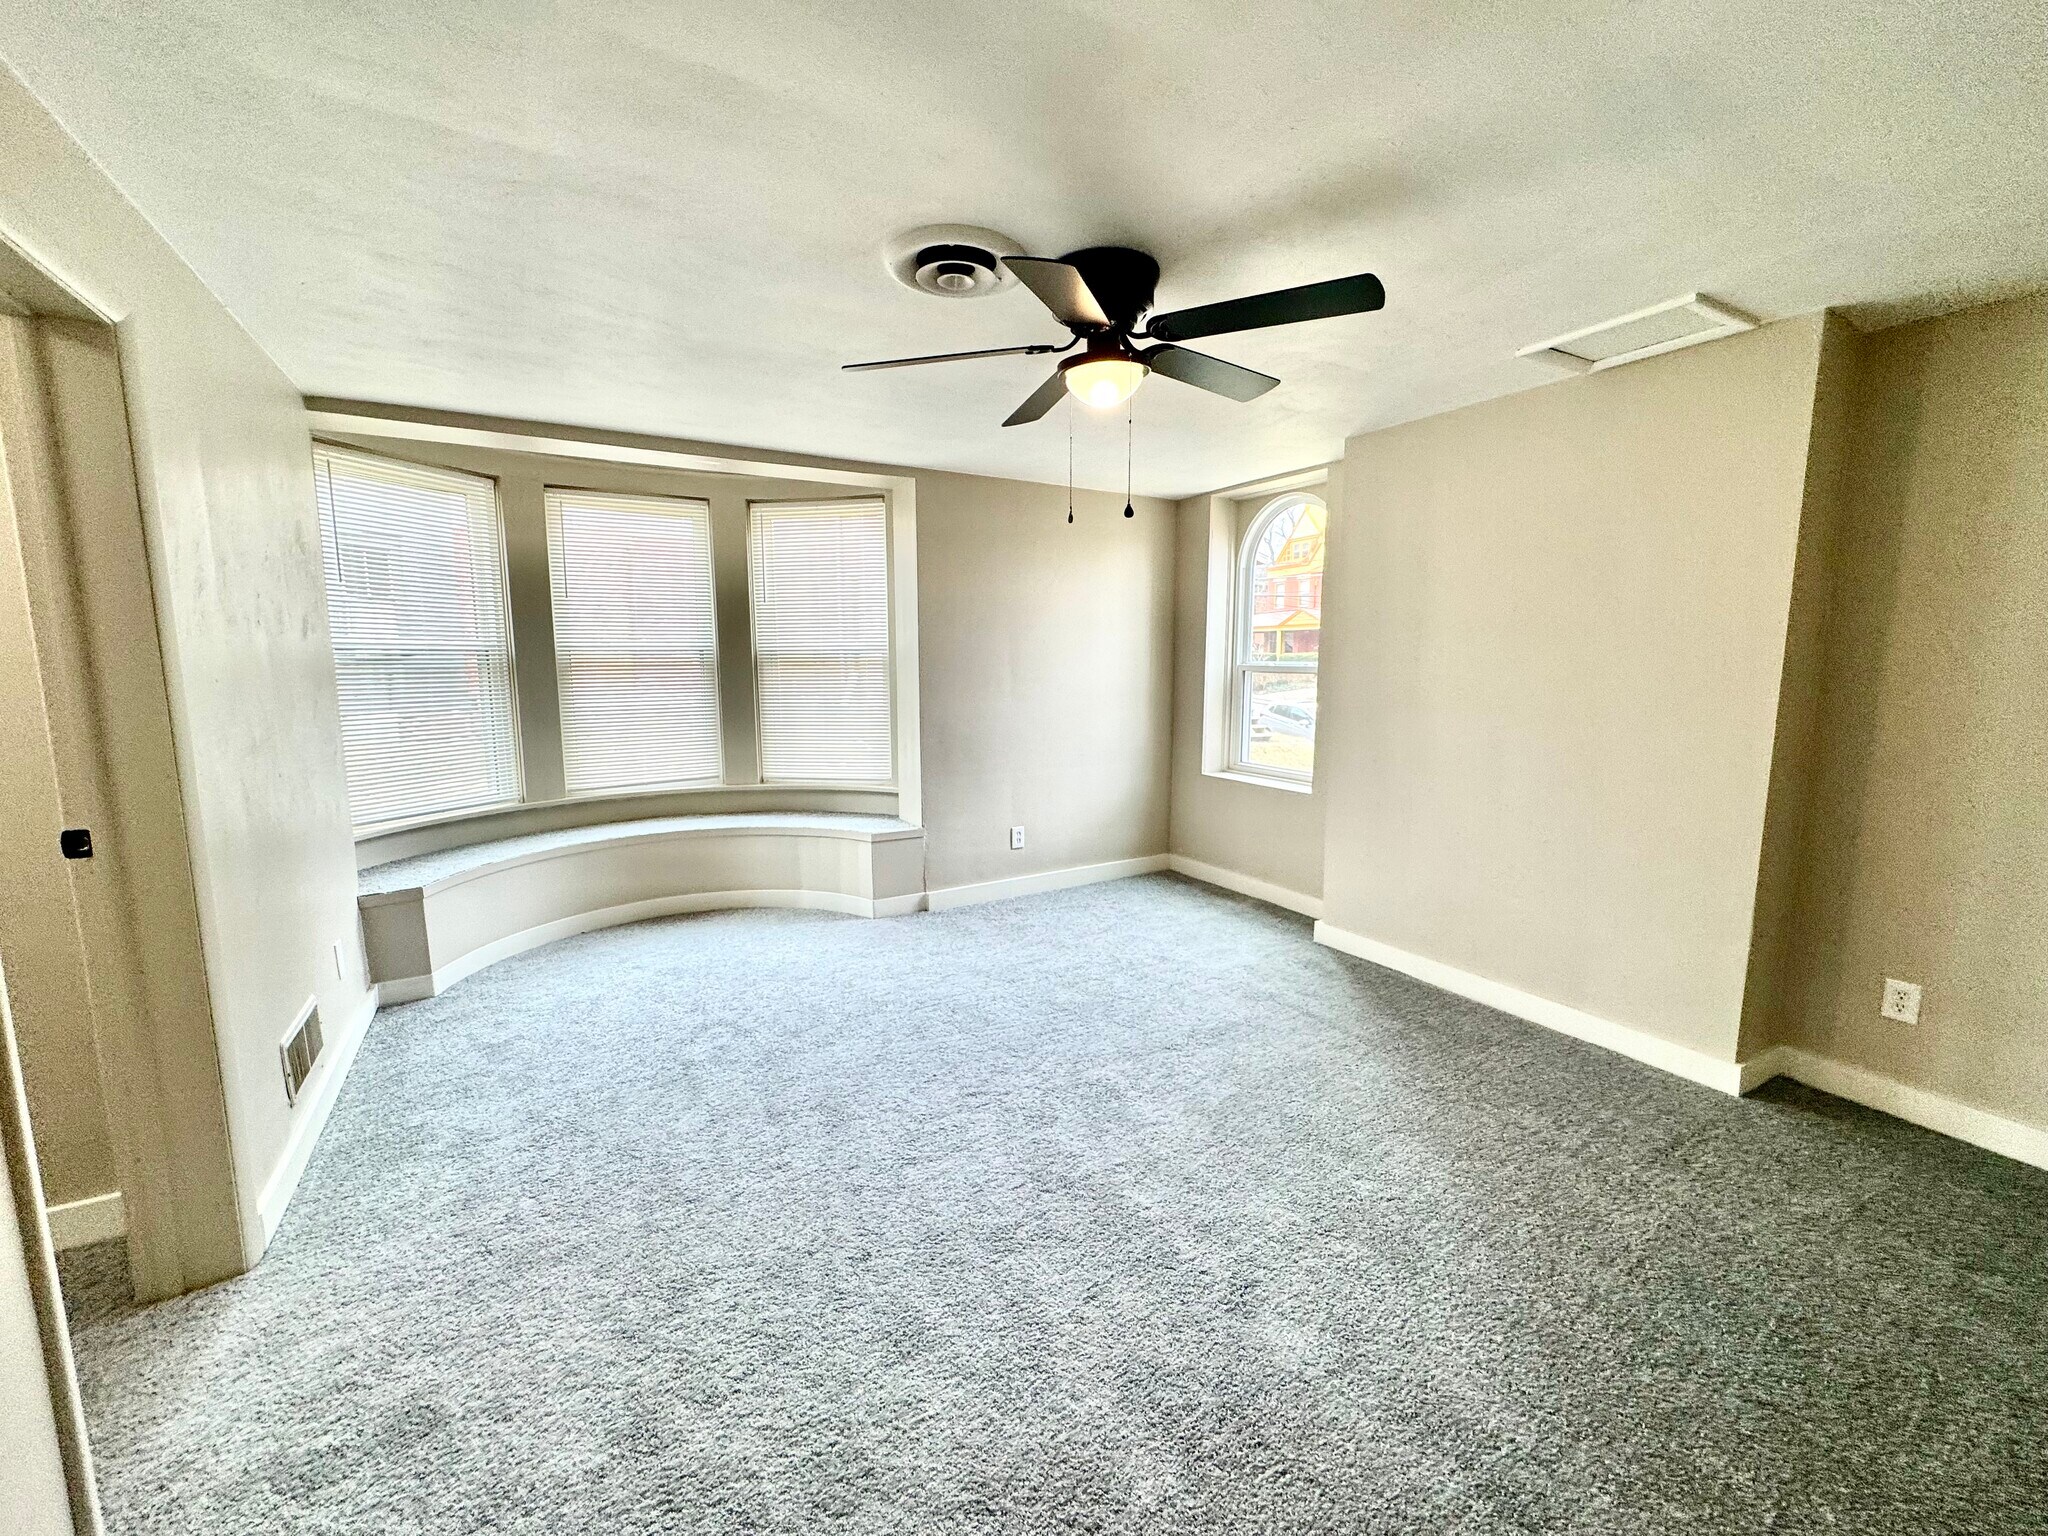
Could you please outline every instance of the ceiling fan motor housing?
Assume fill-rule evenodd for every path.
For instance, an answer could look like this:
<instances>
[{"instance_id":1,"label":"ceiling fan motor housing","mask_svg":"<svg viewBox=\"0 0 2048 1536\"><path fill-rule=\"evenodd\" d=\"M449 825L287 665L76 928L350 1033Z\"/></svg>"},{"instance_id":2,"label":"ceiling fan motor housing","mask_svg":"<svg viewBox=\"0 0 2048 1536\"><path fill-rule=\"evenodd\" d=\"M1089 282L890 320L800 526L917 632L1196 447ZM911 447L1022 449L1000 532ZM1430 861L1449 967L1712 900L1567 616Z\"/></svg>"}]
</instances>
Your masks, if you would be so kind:
<instances>
[{"instance_id":1,"label":"ceiling fan motor housing","mask_svg":"<svg viewBox=\"0 0 2048 1536\"><path fill-rule=\"evenodd\" d=\"M1135 329L1141 316L1153 305L1160 269L1156 260L1144 251L1106 245L1069 252L1059 259L1077 269L1114 329L1125 331Z\"/></svg>"}]
</instances>

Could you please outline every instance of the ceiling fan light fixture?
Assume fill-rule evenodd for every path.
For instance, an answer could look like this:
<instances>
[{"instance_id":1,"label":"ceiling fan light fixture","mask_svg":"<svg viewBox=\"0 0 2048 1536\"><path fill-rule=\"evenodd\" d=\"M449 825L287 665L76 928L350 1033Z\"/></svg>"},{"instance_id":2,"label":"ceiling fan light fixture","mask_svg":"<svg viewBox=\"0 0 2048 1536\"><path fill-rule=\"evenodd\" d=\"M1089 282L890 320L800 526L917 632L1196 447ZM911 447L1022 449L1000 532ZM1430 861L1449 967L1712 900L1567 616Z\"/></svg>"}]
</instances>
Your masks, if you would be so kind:
<instances>
[{"instance_id":1,"label":"ceiling fan light fixture","mask_svg":"<svg viewBox=\"0 0 2048 1536\"><path fill-rule=\"evenodd\" d=\"M1151 314L1160 264L1146 252L1118 246L1087 247L1056 259L1023 255L993 231L933 226L898 237L888 252L892 272L906 284L943 297L973 297L993 271L995 285L1022 284L1072 336L1062 344L1048 342L846 364L845 371L866 372L998 356L1080 354L1060 363L1002 423L1006 428L1040 422L1067 396L1097 410L1112 410L1127 403L1151 373L1239 402L1253 401L1278 385L1279 379L1184 346L1186 340L1366 313L1385 307L1386 291L1376 275L1363 273L1160 314Z\"/></svg>"},{"instance_id":2,"label":"ceiling fan light fixture","mask_svg":"<svg viewBox=\"0 0 2048 1536\"><path fill-rule=\"evenodd\" d=\"M1063 365L1062 370L1066 389L1081 403L1097 409L1110 409L1122 404L1132 396L1151 370L1146 364L1132 357L1109 355L1105 356L1085 356Z\"/></svg>"}]
</instances>

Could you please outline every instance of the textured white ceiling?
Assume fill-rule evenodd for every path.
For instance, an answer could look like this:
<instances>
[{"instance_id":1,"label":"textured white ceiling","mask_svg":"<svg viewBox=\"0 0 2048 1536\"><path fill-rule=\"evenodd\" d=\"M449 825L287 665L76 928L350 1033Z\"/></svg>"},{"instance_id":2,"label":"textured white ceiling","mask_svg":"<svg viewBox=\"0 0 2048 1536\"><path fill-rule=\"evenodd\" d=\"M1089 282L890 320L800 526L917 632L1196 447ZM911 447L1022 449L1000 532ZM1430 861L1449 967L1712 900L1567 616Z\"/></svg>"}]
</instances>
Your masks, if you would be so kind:
<instances>
[{"instance_id":1,"label":"textured white ceiling","mask_svg":"<svg viewBox=\"0 0 2048 1536\"><path fill-rule=\"evenodd\" d=\"M519 0L8 0L0 51L306 392L1044 480L1065 476L1064 411L1032 427L997 426L1046 368L1030 357L849 377L839 362L1064 337L1021 288L972 303L921 297L891 283L878 256L887 235L929 221L989 224L1043 255L1103 241L1140 245L1162 261L1161 308L1372 269L1389 288L1386 312L1200 344L1285 381L1248 407L1155 379L1137 397L1139 490L1182 495L1332 457L1346 435L1552 380L1515 347L1696 288L1770 319L1837 304L1878 323L2048 282L2048 11L2042 3L1726 0L1616 4L1169 0L988 6L751 0L545 5ZM1083 414L1076 442L1083 481L1121 485L1122 422Z\"/></svg>"}]
</instances>

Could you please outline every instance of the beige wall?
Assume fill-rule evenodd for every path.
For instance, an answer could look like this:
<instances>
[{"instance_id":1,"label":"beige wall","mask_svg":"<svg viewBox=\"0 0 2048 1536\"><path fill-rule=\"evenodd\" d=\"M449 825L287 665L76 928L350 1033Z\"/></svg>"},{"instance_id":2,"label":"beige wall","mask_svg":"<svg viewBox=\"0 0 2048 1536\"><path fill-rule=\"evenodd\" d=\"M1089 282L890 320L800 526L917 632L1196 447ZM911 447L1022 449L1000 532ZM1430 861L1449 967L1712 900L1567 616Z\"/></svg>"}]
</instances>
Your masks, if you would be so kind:
<instances>
[{"instance_id":1,"label":"beige wall","mask_svg":"<svg viewBox=\"0 0 2048 1536\"><path fill-rule=\"evenodd\" d=\"M1829 608L1820 755L1795 932L1803 1002L1793 1040L1822 1054L2035 1125L2048 1124L2048 432L2048 297L1970 310L1865 338L1855 443ZM1921 1023L1905 1028L1879 1019L1879 989L1888 975L1925 987Z\"/></svg>"},{"instance_id":2,"label":"beige wall","mask_svg":"<svg viewBox=\"0 0 2048 1536\"><path fill-rule=\"evenodd\" d=\"M1749 1059L1784 1037L1797 1007L1794 910L1816 769L1820 702L1825 666L1824 630L1832 589L1835 539L1841 522L1853 442L1861 338L1845 320L1829 314L1822 331L1796 560L1791 593L1739 1044L1739 1057Z\"/></svg>"},{"instance_id":3,"label":"beige wall","mask_svg":"<svg viewBox=\"0 0 2048 1536\"><path fill-rule=\"evenodd\" d=\"M1171 851L1176 855L1276 885L1313 903L1322 891L1324 796L1320 774L1306 792L1249 781L1215 771L1205 737L1227 681L1227 652L1220 637L1212 655L1212 625L1227 624L1236 545L1248 520L1278 491L1243 498L1224 493L1188 499L1178 504L1175 576ZM1326 483L1306 487L1330 499L1334 493Z\"/></svg>"},{"instance_id":4,"label":"beige wall","mask_svg":"<svg viewBox=\"0 0 2048 1536\"><path fill-rule=\"evenodd\" d=\"M1121 516L1122 496L1078 492L1074 525L1067 524L1064 487L920 471L917 476L923 756L929 887L937 889L1166 852L1175 527L1173 503L1138 497L1133 520ZM1008 828L1026 826L1026 850L1009 850Z\"/></svg>"},{"instance_id":5,"label":"beige wall","mask_svg":"<svg viewBox=\"0 0 2048 1536\"><path fill-rule=\"evenodd\" d=\"M1318 773L1325 792L1324 920L1343 930L1729 1060L1737 1045L1806 473L1806 453L1823 326L1818 315L1350 440L1328 573Z\"/></svg>"},{"instance_id":6,"label":"beige wall","mask_svg":"<svg viewBox=\"0 0 2048 1536\"><path fill-rule=\"evenodd\" d=\"M290 383L9 73L0 76L0 233L116 324L185 820L189 891L203 943L203 980L161 990L148 1014L163 1043L152 1064L170 1132L157 1163L178 1201L179 1262L144 1282L197 1283L236 1271L262 1247L258 1194L281 1160L293 1123L277 1070L276 1042L311 994L335 1022L353 1016L366 1002L355 923L353 877L304 412ZM161 979L190 961L190 935L145 929L151 973ZM223 1165L222 1118L232 1129L231 1160ZM344 947L339 977L329 946Z\"/></svg>"}]
</instances>

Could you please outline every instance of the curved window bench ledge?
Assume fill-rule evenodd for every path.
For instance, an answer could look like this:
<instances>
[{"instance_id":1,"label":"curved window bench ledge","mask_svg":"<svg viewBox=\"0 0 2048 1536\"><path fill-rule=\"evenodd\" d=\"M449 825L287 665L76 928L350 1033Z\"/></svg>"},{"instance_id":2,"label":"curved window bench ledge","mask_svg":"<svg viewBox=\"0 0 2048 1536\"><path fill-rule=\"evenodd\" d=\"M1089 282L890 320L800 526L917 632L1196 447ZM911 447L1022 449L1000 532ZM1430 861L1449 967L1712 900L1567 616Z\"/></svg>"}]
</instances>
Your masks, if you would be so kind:
<instances>
[{"instance_id":1,"label":"curved window bench ledge","mask_svg":"<svg viewBox=\"0 0 2048 1536\"><path fill-rule=\"evenodd\" d=\"M490 963L573 934L662 915L736 907L799 907L878 917L911 913L924 905L922 828L892 817L835 813L757 812L657 818L533 833L408 857L367 868L359 874L359 905L370 972L386 1004L429 997Z\"/></svg>"}]
</instances>

